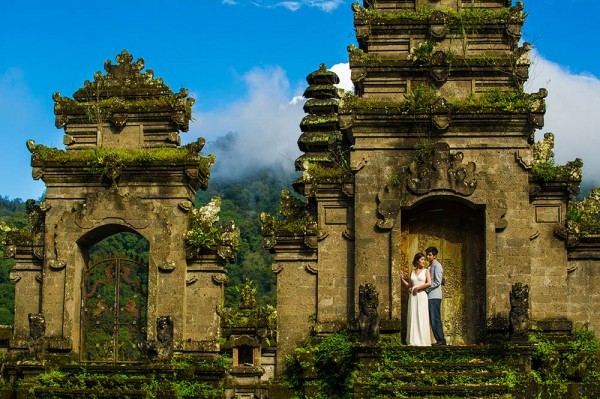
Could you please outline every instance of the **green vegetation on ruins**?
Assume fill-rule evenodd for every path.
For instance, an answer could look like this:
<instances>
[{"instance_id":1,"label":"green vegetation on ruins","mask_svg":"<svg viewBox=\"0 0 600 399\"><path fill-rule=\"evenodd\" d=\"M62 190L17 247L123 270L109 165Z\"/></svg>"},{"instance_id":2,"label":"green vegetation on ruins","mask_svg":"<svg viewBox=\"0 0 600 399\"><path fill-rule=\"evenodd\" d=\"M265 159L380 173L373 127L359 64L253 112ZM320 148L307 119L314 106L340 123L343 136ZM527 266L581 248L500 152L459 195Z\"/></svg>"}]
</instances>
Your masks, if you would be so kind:
<instances>
[{"instance_id":1,"label":"green vegetation on ruins","mask_svg":"<svg viewBox=\"0 0 600 399\"><path fill-rule=\"evenodd\" d=\"M192 399L196 398L217 399L222 398L224 394L224 386L220 383L213 384L188 378L197 370L222 371L224 366L218 362L202 365L197 362L178 362L175 357L171 368L164 368L156 370L150 368L142 374L111 373L107 374L89 372L84 369L75 370L71 369L50 369L31 378L19 381L19 387L26 393L21 397L25 399L42 398L62 398L71 396L91 398L124 397L141 397L151 399L170 397L181 399Z\"/></svg>"},{"instance_id":2,"label":"green vegetation on ruins","mask_svg":"<svg viewBox=\"0 0 600 399\"><path fill-rule=\"evenodd\" d=\"M359 24L382 25L404 24L411 25L419 22L426 23L434 13L443 12L446 26L455 31L462 33L480 28L483 25L490 24L523 23L526 16L526 14L519 11L523 8L518 3L518 7L506 7L497 9L465 8L459 11L448 9L439 10L428 7L422 7L419 11L403 10L386 11L374 8L363 8L355 6L355 23Z\"/></svg>"},{"instance_id":3,"label":"green vegetation on ruins","mask_svg":"<svg viewBox=\"0 0 600 399\"><path fill-rule=\"evenodd\" d=\"M221 197L214 197L204 207L192 209L189 214L189 228L184 236L185 242L188 246L188 257L198 256L207 250L217 250L219 256L228 261L234 261L237 253L240 247L240 230L235 225L235 221L230 221L226 223L219 223L219 215L221 208Z\"/></svg>"},{"instance_id":4,"label":"green vegetation on ruins","mask_svg":"<svg viewBox=\"0 0 600 399\"><path fill-rule=\"evenodd\" d=\"M571 382L596 382L600 376L600 342L587 327L577 329L570 335L555 341L540 332L531 333L529 339L530 352L524 351L521 356L531 356L532 368L531 372L523 372L513 367L505 354L520 350L510 343L490 350L482 346L461 347L437 350L425 348L411 348L402 343L400 334L382 335L376 345L368 348L369 353L377 357L376 366L361 368L357 357L362 345L351 333L343 332L322 337L311 336L286 359L285 381L299 399L313 398L350 399L360 392L361 398L408 397L404 389L430 388L439 384L457 387L466 395L476 395L479 387L504 389L510 393L500 396L507 399L520 396L526 392L527 397L543 397L549 399L562 399L567 391L567 384ZM432 367L436 368L438 372L426 373ZM452 394L435 397L456 398Z\"/></svg>"},{"instance_id":5,"label":"green vegetation on ruins","mask_svg":"<svg viewBox=\"0 0 600 399\"><path fill-rule=\"evenodd\" d=\"M436 89L420 85L418 88L406 94L404 101L393 101L364 98L349 94L343 97L340 103L340 114L348 114L353 112L364 113L375 113L395 115L407 115L426 114L433 111L441 106L454 113L487 112L522 113L531 111L535 103L532 97L533 95L514 90L506 91L497 90L475 95L471 95L465 98L457 98L443 99Z\"/></svg>"},{"instance_id":6,"label":"green vegetation on ruins","mask_svg":"<svg viewBox=\"0 0 600 399\"><path fill-rule=\"evenodd\" d=\"M56 109L65 114L74 115L80 114L86 116L92 122L101 122L115 113L141 113L166 111L183 111L185 120L192 120L192 107L194 103L193 99L184 100L172 94L148 98L142 98L131 100L120 97L99 98L95 101L88 102L84 102L65 97L56 97Z\"/></svg>"},{"instance_id":7,"label":"green vegetation on ruins","mask_svg":"<svg viewBox=\"0 0 600 399\"><path fill-rule=\"evenodd\" d=\"M535 163L532 169L533 175L538 179L544 182L566 181L573 180L574 171L582 169L583 163L578 157L575 161L568 162L566 165L558 165L553 158L549 158L547 161Z\"/></svg>"},{"instance_id":8,"label":"green vegetation on ruins","mask_svg":"<svg viewBox=\"0 0 600 399\"><path fill-rule=\"evenodd\" d=\"M102 163L106 157L112 154L116 155L124 165L130 165L135 166L153 164L164 164L168 165L177 164L188 164L196 160L201 168L207 168L214 163L215 157L211 155L205 156L201 156L192 152L187 147L170 148L164 147L144 150L136 149L124 149L96 147L74 151L67 151L42 145L35 145L32 151L32 163L39 164L51 162L62 163L86 163L92 167Z\"/></svg>"},{"instance_id":9,"label":"green vegetation on ruins","mask_svg":"<svg viewBox=\"0 0 600 399\"><path fill-rule=\"evenodd\" d=\"M557 399L565 397L567 390L567 383L572 382L597 382L600 378L600 342L586 324L582 327L575 329L567 339L554 339L534 330L530 335L530 340L534 345L532 356L532 370L526 378L536 384L539 388L543 392L551 399Z\"/></svg>"},{"instance_id":10,"label":"green vegetation on ruins","mask_svg":"<svg viewBox=\"0 0 600 399\"><path fill-rule=\"evenodd\" d=\"M583 236L596 235L600 234L600 188L594 188L588 196L579 201L570 201L567 212L567 229L569 233L579 236Z\"/></svg>"},{"instance_id":11,"label":"green vegetation on ruins","mask_svg":"<svg viewBox=\"0 0 600 399\"><path fill-rule=\"evenodd\" d=\"M216 158L212 155L202 156L185 147L173 148L160 148L143 150L137 149L122 149L97 147L74 151L66 151L29 142L28 145L32 153L32 166L46 166L50 164L80 164L85 166L86 172L114 181L124 168L154 165L192 165L200 170L202 175L206 176L210 175L210 168L214 163Z\"/></svg>"},{"instance_id":12,"label":"green vegetation on ruins","mask_svg":"<svg viewBox=\"0 0 600 399\"><path fill-rule=\"evenodd\" d=\"M416 64L426 67L429 66L432 56L436 50L433 43L427 41L420 44L412 49L408 57L393 58L391 57L381 57L380 55L367 53L363 50L351 46L349 56L351 64L356 67L360 66L403 67L414 69ZM444 51L447 65L451 68L461 68L493 66L497 68L505 68L508 74L515 64L515 55L503 55L481 54L459 57L447 48L440 48L439 51Z\"/></svg>"}]
</instances>

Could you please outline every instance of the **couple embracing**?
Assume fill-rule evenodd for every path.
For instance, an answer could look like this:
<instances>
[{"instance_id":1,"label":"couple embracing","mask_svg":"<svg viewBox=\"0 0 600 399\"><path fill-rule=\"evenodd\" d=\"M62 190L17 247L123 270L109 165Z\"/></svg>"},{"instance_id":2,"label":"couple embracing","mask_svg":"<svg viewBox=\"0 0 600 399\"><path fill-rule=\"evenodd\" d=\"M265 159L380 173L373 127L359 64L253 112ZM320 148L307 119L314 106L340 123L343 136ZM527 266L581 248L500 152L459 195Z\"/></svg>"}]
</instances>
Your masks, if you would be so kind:
<instances>
[{"instance_id":1,"label":"couple embracing","mask_svg":"<svg viewBox=\"0 0 600 399\"><path fill-rule=\"evenodd\" d=\"M402 283L409 289L409 297L407 319L407 344L413 346L431 346L431 330L436 341L433 346L446 345L441 318L441 311L443 268L437 259L438 250L434 247L427 247L425 255L418 253L414 256L413 265L416 268L412 271L409 282L402 275ZM425 258L429 261L429 268L425 268Z\"/></svg>"}]
</instances>

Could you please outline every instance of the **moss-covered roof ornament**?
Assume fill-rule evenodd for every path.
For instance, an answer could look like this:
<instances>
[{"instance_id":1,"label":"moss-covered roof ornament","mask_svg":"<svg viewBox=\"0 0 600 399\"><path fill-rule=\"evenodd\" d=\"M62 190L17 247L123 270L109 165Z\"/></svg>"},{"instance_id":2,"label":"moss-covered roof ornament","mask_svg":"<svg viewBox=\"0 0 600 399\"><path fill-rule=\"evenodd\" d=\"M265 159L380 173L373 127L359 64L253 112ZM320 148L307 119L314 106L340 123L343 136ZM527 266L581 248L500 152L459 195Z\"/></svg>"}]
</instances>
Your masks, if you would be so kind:
<instances>
[{"instance_id":1,"label":"moss-covered roof ornament","mask_svg":"<svg viewBox=\"0 0 600 399\"><path fill-rule=\"evenodd\" d=\"M155 78L152 70L143 71L145 65L144 60L140 58L134 62L131 54L124 50L116 56L117 64L113 65L110 59L104 62L105 76L100 72L94 73L94 81L85 81L84 86L74 93L73 98L64 97L57 93L52 94L55 104L56 128L66 128L67 132L65 139L65 145L74 144L78 138L69 134L68 129L71 125L84 125L94 124L98 130L104 126L122 127L132 120L168 120L178 129L185 132L189 130L189 122L192 118L191 110L195 100L188 97L188 90L182 88L178 93L174 93L160 78Z\"/></svg>"}]
</instances>

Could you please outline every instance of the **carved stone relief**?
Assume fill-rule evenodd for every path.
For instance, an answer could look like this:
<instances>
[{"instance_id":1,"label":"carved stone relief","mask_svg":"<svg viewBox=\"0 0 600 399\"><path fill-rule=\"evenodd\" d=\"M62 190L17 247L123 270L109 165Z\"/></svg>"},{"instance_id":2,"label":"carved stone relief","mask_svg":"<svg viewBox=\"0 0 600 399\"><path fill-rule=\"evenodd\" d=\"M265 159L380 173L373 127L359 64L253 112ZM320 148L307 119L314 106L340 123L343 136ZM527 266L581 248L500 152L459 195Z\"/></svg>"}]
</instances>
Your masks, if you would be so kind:
<instances>
[{"instance_id":1,"label":"carved stone relief","mask_svg":"<svg viewBox=\"0 0 600 399\"><path fill-rule=\"evenodd\" d=\"M477 176L475 172L476 166L474 162L470 162L466 164L462 163L464 156L462 152L450 153L450 146L446 143L441 142L434 144L432 155L422 163L413 162L409 168L409 175L407 186L414 194L421 195L434 191L441 190L447 190L465 196L471 195L475 190L477 186Z\"/></svg>"}]
</instances>

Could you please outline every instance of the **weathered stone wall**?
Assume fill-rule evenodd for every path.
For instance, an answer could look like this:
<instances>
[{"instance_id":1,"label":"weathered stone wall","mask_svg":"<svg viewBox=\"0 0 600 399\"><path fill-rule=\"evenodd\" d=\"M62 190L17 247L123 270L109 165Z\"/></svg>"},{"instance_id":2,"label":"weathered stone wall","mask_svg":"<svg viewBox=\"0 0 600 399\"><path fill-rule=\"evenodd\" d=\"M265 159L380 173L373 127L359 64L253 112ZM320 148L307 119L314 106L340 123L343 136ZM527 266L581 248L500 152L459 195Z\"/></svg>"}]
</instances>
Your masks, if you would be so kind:
<instances>
[{"instance_id":1,"label":"weathered stone wall","mask_svg":"<svg viewBox=\"0 0 600 399\"><path fill-rule=\"evenodd\" d=\"M568 317L577 327L589 322L590 327L596 334L596 336L600 335L600 319L598 315L600 311L600 264L600 237L596 236L583 239L575 248L569 248L568 260L565 275L566 282L564 291L559 294L567 307Z\"/></svg>"},{"instance_id":2,"label":"weathered stone wall","mask_svg":"<svg viewBox=\"0 0 600 399\"><path fill-rule=\"evenodd\" d=\"M39 252L37 257L29 247L25 252L24 248L19 248L15 254L15 258L16 262L12 269L10 276L11 280L15 282L15 297L15 310L13 336L23 339L29 337L29 327L28 314L40 314L41 306L41 297L42 269L43 263L41 257L44 255ZM39 251L40 247L35 249Z\"/></svg>"},{"instance_id":3,"label":"weathered stone wall","mask_svg":"<svg viewBox=\"0 0 600 399\"><path fill-rule=\"evenodd\" d=\"M352 299L353 275L351 266L353 257L353 247L352 238L347 234L352 234L348 227L349 219L352 215L347 203L335 199L327 201L320 201L318 210L319 218L319 234L325 236L319 243L318 251L320 255L317 267L317 295L318 299L317 318L319 329L323 332L331 332L338 331L349 323L353 317L353 303Z\"/></svg>"},{"instance_id":4,"label":"weathered stone wall","mask_svg":"<svg viewBox=\"0 0 600 399\"><path fill-rule=\"evenodd\" d=\"M185 331L184 309L186 297L185 292L187 273L183 237L187 227L187 212L178 205L181 200L188 200L190 195L187 187L172 187L168 198L147 198L147 194L160 189L165 197L164 189L143 187L136 189L119 189L111 191L101 187L95 194L79 187L57 187L49 184L45 201L49 209L46 214L46 264L42 292L42 312L46 319L48 337L71 340L74 351L78 352L82 271L86 264L87 251L91 245L112 234L122 231L133 231L147 239L150 244L149 265L148 340L155 339L156 318L160 316L172 316L174 324L174 340L179 341L193 337L201 340L218 339L218 321L212 320L215 316L204 320L212 321L212 329L200 329L194 324L189 326L190 332ZM222 288L208 279L207 287L213 290L209 294L213 301L222 299ZM198 311L207 310L191 302L190 307ZM212 306L211 315L216 310Z\"/></svg>"},{"instance_id":5,"label":"weathered stone wall","mask_svg":"<svg viewBox=\"0 0 600 399\"><path fill-rule=\"evenodd\" d=\"M277 254L273 268L277 274L277 341L276 372L278 376L284 369L285 356L301 345L308 335L310 323L314 324L317 310L317 263L316 253L301 248L297 251L293 251Z\"/></svg>"}]
</instances>

